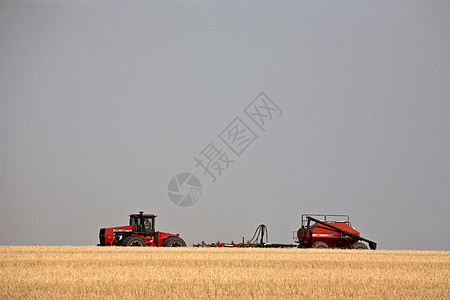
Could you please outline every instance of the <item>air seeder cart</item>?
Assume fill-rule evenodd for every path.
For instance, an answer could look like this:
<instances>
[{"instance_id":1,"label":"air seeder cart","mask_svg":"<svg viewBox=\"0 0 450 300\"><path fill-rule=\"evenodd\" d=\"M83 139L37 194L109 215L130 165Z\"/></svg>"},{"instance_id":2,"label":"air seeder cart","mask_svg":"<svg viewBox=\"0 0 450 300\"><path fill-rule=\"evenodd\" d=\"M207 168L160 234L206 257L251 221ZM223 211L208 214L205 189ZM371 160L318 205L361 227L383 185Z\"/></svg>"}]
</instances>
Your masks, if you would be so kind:
<instances>
[{"instance_id":1,"label":"air seeder cart","mask_svg":"<svg viewBox=\"0 0 450 300\"><path fill-rule=\"evenodd\" d=\"M367 249L367 246L360 241L368 242L370 249L375 250L377 246L376 243L360 236L360 233L351 225L348 215L329 215L307 214L302 215L301 227L294 236L294 241L302 248L327 248L358 249Z\"/></svg>"}]
</instances>

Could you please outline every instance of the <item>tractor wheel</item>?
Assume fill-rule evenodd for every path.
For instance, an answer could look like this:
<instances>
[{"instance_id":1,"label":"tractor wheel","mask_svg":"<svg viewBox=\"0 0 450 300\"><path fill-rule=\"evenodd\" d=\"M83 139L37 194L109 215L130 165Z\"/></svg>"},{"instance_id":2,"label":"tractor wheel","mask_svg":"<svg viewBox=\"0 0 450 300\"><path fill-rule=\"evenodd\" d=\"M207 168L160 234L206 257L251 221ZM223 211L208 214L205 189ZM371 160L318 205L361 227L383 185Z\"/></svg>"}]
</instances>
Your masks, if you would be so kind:
<instances>
[{"instance_id":1,"label":"tractor wheel","mask_svg":"<svg viewBox=\"0 0 450 300\"><path fill-rule=\"evenodd\" d=\"M312 248L329 248L329 247L325 242L321 241L318 241L312 245Z\"/></svg>"},{"instance_id":2,"label":"tractor wheel","mask_svg":"<svg viewBox=\"0 0 450 300\"><path fill-rule=\"evenodd\" d=\"M129 237L125 237L121 240L121 244L119 245L123 246L127 246L127 243L130 237L128 236Z\"/></svg>"},{"instance_id":3,"label":"tractor wheel","mask_svg":"<svg viewBox=\"0 0 450 300\"><path fill-rule=\"evenodd\" d=\"M137 236L130 236L125 238L124 238L122 242L122 246L129 246L142 247L146 246L146 244L144 240L141 237Z\"/></svg>"},{"instance_id":4,"label":"tractor wheel","mask_svg":"<svg viewBox=\"0 0 450 300\"><path fill-rule=\"evenodd\" d=\"M179 237L175 237L171 236L173 237L169 237L164 240L161 246L164 247L186 247L186 244L184 240Z\"/></svg>"},{"instance_id":5,"label":"tractor wheel","mask_svg":"<svg viewBox=\"0 0 450 300\"><path fill-rule=\"evenodd\" d=\"M358 242L359 243L354 243L356 244L352 245L352 249L354 249L367 250L368 248L364 243Z\"/></svg>"}]
</instances>

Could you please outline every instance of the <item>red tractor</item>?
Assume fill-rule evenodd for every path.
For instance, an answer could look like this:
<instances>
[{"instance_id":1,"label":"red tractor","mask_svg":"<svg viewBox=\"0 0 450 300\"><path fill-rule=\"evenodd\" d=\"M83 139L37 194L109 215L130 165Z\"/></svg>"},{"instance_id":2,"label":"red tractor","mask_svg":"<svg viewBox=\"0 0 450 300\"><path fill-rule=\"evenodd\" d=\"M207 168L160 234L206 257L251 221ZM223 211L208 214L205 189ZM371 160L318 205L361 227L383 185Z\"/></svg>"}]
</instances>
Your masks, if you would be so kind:
<instances>
[{"instance_id":1,"label":"red tractor","mask_svg":"<svg viewBox=\"0 0 450 300\"><path fill-rule=\"evenodd\" d=\"M180 238L179 234L173 234L157 231L155 231L155 221L156 215L152 214L144 214L142 211L137 214L130 214L130 221L128 226L124 226L100 229L99 238L101 243L97 246L137 246L144 247L142 246L155 247L186 247L186 244L184 240Z\"/></svg>"},{"instance_id":2,"label":"red tractor","mask_svg":"<svg viewBox=\"0 0 450 300\"><path fill-rule=\"evenodd\" d=\"M369 245L370 249L375 250L377 245L376 243L360 236L360 233L351 226L348 215L321 215L303 214L301 227L297 232L295 239L295 242L299 243L299 248L331 248L354 249L368 249L368 247L360 241L366 241Z\"/></svg>"}]
</instances>

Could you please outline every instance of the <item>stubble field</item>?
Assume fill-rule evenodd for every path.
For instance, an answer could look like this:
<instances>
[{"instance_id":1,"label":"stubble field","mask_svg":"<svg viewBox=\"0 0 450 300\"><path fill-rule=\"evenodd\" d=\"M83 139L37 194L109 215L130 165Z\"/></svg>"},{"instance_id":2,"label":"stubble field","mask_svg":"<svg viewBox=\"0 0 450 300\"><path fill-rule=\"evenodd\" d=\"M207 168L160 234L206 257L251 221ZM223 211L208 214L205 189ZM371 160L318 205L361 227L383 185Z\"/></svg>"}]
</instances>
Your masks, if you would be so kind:
<instances>
[{"instance_id":1,"label":"stubble field","mask_svg":"<svg viewBox=\"0 0 450 300\"><path fill-rule=\"evenodd\" d=\"M0 299L30 298L34 299L49 298L133 298L222 299L302 299L348 298L417 299L450 299L450 251L418 251L289 249L191 248L138 248L106 247L2 246L0 250Z\"/></svg>"}]
</instances>

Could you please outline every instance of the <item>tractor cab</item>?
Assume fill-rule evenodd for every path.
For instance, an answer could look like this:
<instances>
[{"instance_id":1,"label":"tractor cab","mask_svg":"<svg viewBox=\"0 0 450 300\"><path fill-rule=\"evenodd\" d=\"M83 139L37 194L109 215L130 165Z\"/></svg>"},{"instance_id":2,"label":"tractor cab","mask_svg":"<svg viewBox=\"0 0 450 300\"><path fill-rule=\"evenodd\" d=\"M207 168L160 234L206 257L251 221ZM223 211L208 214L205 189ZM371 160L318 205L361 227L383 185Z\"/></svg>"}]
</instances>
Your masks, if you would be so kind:
<instances>
[{"instance_id":1,"label":"tractor cab","mask_svg":"<svg viewBox=\"0 0 450 300\"><path fill-rule=\"evenodd\" d=\"M140 214L132 214L128 216L130 216L130 220L129 225L134 226L136 232L141 235L148 236L152 236L155 230L155 221L156 215L150 214L145 214L144 215L142 211L138 213Z\"/></svg>"}]
</instances>

